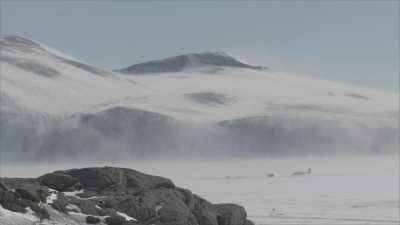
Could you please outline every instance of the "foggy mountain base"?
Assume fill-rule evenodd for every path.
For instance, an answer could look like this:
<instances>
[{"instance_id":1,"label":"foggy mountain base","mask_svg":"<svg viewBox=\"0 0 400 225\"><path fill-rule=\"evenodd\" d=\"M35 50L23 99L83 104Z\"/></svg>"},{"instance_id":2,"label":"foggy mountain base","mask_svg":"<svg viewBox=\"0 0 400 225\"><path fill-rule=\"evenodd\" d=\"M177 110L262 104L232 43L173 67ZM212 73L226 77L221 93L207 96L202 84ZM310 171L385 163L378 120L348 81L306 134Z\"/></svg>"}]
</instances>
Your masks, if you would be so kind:
<instances>
[{"instance_id":1,"label":"foggy mountain base","mask_svg":"<svg viewBox=\"0 0 400 225\"><path fill-rule=\"evenodd\" d=\"M390 126L374 126L356 122L337 121L323 118L268 116L251 117L224 121L215 123L199 124L179 121L170 117L156 113L135 109L117 107L91 114L83 113L65 117L50 115L30 113L19 114L2 111L1 122L2 135L0 136L2 159L7 162L16 161L71 160L119 160L161 158L169 159L184 158L203 158L272 157L347 154L384 154L396 152L398 144L398 129Z\"/></svg>"},{"instance_id":2,"label":"foggy mountain base","mask_svg":"<svg viewBox=\"0 0 400 225\"><path fill-rule=\"evenodd\" d=\"M274 73L271 69L244 63L225 53L211 52L189 54L137 64L123 69L108 71L86 64L46 46L21 37L9 36L0 40L2 78L0 120L0 149L3 162L32 162L48 160L115 160L185 158L239 158L350 154L377 154L394 153L398 148L398 93L379 91L342 84L336 82L298 76Z\"/></svg>"}]
</instances>

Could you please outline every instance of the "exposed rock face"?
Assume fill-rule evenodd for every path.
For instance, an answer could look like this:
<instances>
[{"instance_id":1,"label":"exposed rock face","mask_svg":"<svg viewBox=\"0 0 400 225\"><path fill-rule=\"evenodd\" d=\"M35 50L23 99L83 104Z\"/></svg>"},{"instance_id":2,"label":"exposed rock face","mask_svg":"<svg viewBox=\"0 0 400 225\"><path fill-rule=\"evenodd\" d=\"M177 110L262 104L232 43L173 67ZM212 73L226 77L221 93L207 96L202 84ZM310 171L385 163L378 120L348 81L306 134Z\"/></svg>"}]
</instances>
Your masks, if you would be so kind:
<instances>
[{"instance_id":1,"label":"exposed rock face","mask_svg":"<svg viewBox=\"0 0 400 225\"><path fill-rule=\"evenodd\" d=\"M113 216L111 217L107 217L105 220L106 224L109 225L123 225L126 221L124 217L118 216Z\"/></svg>"},{"instance_id":2,"label":"exposed rock face","mask_svg":"<svg viewBox=\"0 0 400 225\"><path fill-rule=\"evenodd\" d=\"M173 57L136 64L123 69L117 70L118 71L125 74L146 74L161 73L176 72L180 72L188 68L199 68L208 66L212 66L218 69L229 68L244 68L258 70L266 70L267 68L259 66L255 66L251 65L241 62L233 57L226 54L222 52L205 52L201 53L195 53L175 56Z\"/></svg>"},{"instance_id":3,"label":"exposed rock face","mask_svg":"<svg viewBox=\"0 0 400 225\"><path fill-rule=\"evenodd\" d=\"M100 168L87 168L53 172L34 179L0 178L0 206L7 210L20 213L28 213L31 209L37 221L50 221L55 224L60 221L59 216L70 219L78 224L96 224L119 225L142 224L177 225L246 225L252 223L246 219L246 212L243 207L233 204L213 204L192 193L188 190L176 187L171 180L161 177L149 175L136 171L128 169L108 167ZM8 225L7 221L3 222L0 213L0 224ZM81 221L75 218L82 217Z\"/></svg>"},{"instance_id":4,"label":"exposed rock face","mask_svg":"<svg viewBox=\"0 0 400 225\"><path fill-rule=\"evenodd\" d=\"M78 179L71 176L63 172L52 172L54 173L44 175L39 178L39 181L44 185L52 188L58 191L66 191L71 188L72 190L75 185L78 185L79 181Z\"/></svg>"},{"instance_id":5,"label":"exposed rock face","mask_svg":"<svg viewBox=\"0 0 400 225\"><path fill-rule=\"evenodd\" d=\"M40 185L35 179L18 179L0 178L0 205L4 208L14 212L27 213L28 208L34 212L39 219L44 219L49 218L49 214L47 212L44 208L40 207L42 201L46 201L46 197L50 195L49 189ZM1 216L0 219L0 224L2 224L1 221Z\"/></svg>"},{"instance_id":6,"label":"exposed rock face","mask_svg":"<svg viewBox=\"0 0 400 225\"><path fill-rule=\"evenodd\" d=\"M99 218L92 216L87 216L86 219L86 223L89 224L96 224L100 223L101 220Z\"/></svg>"},{"instance_id":7,"label":"exposed rock face","mask_svg":"<svg viewBox=\"0 0 400 225\"><path fill-rule=\"evenodd\" d=\"M233 204L215 204L214 207L217 211L218 213L217 220L219 225L244 225L246 222L246 212L244 208L240 206Z\"/></svg>"}]
</instances>

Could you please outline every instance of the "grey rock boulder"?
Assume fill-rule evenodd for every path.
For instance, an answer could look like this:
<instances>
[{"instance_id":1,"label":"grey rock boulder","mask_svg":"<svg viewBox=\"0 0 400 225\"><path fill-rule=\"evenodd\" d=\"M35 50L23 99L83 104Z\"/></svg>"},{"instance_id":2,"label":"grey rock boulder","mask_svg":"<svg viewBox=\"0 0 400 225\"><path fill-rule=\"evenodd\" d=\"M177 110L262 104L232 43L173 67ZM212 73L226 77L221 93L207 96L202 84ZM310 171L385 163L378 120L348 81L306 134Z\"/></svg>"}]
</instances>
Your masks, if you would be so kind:
<instances>
[{"instance_id":1,"label":"grey rock boulder","mask_svg":"<svg viewBox=\"0 0 400 225\"><path fill-rule=\"evenodd\" d=\"M215 208L218 214L217 217L218 225L244 225L246 222L246 217L247 217L245 209L241 206L234 204L214 204L214 208Z\"/></svg>"},{"instance_id":2,"label":"grey rock boulder","mask_svg":"<svg viewBox=\"0 0 400 225\"><path fill-rule=\"evenodd\" d=\"M78 185L79 187L79 180L62 171L57 171L52 173L46 174L38 178L38 179L42 185L49 187L58 191L63 191L74 190Z\"/></svg>"},{"instance_id":3,"label":"grey rock boulder","mask_svg":"<svg viewBox=\"0 0 400 225\"><path fill-rule=\"evenodd\" d=\"M217 218L217 213L212 204L204 199L198 196L194 195L195 203L192 212L198 223L198 224L203 225L218 225Z\"/></svg>"},{"instance_id":4,"label":"grey rock boulder","mask_svg":"<svg viewBox=\"0 0 400 225\"><path fill-rule=\"evenodd\" d=\"M85 220L87 224L97 224L101 222L101 220L97 217L91 216L87 216Z\"/></svg>"},{"instance_id":5,"label":"grey rock boulder","mask_svg":"<svg viewBox=\"0 0 400 225\"><path fill-rule=\"evenodd\" d=\"M0 178L0 205L9 210L20 213L26 213L29 206L40 220L46 218L51 221L55 210L57 215L62 215L67 218L75 213L83 213L87 224L128 225L136 224L177 225L253 225L247 220L245 209L239 205L231 204L214 204L194 194L189 190L177 187L172 181L166 178L145 174L134 170L114 167L95 167L58 171L44 175L36 179L6 178ZM135 219L128 222L122 214L126 215ZM48 201L49 194L53 195L52 200Z\"/></svg>"},{"instance_id":6,"label":"grey rock boulder","mask_svg":"<svg viewBox=\"0 0 400 225\"><path fill-rule=\"evenodd\" d=\"M111 216L113 217L109 217L105 218L105 221L107 225L123 225L126 221L126 219L124 217L120 216Z\"/></svg>"}]
</instances>

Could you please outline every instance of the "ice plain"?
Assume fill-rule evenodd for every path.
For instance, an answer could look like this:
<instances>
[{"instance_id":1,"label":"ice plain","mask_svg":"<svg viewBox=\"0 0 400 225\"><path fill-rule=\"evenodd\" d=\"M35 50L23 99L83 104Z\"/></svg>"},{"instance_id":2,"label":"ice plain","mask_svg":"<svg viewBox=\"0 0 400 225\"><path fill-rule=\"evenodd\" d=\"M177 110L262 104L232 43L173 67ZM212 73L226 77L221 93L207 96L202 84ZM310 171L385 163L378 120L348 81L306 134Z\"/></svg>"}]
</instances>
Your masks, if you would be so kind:
<instances>
[{"instance_id":1,"label":"ice plain","mask_svg":"<svg viewBox=\"0 0 400 225\"><path fill-rule=\"evenodd\" d=\"M101 163L97 162L83 163L78 163L22 165L4 165L0 167L2 176L15 177L34 177L49 171L61 169L91 166L119 166L131 168L148 173L164 176L172 179L176 185L187 188L200 195L216 203L221 202L232 202L243 205L247 209L249 218L259 225L276 224L283 225L292 224L301 225L390 225L399 223L399 155L390 155L376 156L324 157L239 159L219 160L157 160ZM300 176L293 176L292 172L305 170L312 167L312 173ZM272 172L276 177L266 177Z\"/></svg>"}]
</instances>

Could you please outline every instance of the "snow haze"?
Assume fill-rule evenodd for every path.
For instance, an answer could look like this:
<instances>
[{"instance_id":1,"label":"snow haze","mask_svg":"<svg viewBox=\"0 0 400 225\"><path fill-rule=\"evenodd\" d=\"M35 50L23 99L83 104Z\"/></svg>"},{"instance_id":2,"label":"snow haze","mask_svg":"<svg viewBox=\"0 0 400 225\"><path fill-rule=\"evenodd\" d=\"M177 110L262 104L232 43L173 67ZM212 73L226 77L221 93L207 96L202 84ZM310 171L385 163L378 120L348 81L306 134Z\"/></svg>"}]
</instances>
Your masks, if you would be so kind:
<instances>
[{"instance_id":1,"label":"snow haze","mask_svg":"<svg viewBox=\"0 0 400 225\"><path fill-rule=\"evenodd\" d=\"M2 139L3 157L12 161L61 159L74 160L116 160L128 158L173 158L177 156L184 158L286 156L348 154L385 154L395 152L398 145L398 128L396 122L399 114L397 93L372 90L325 80L278 73L240 62L233 57L225 54L207 53L189 55L197 58L203 63L187 67L175 72L159 72L187 59L181 56L145 65L159 69L152 72L130 74L108 71L76 60L61 53L22 37L10 36L1 40L2 50L2 108L3 132Z\"/></svg>"}]
</instances>

